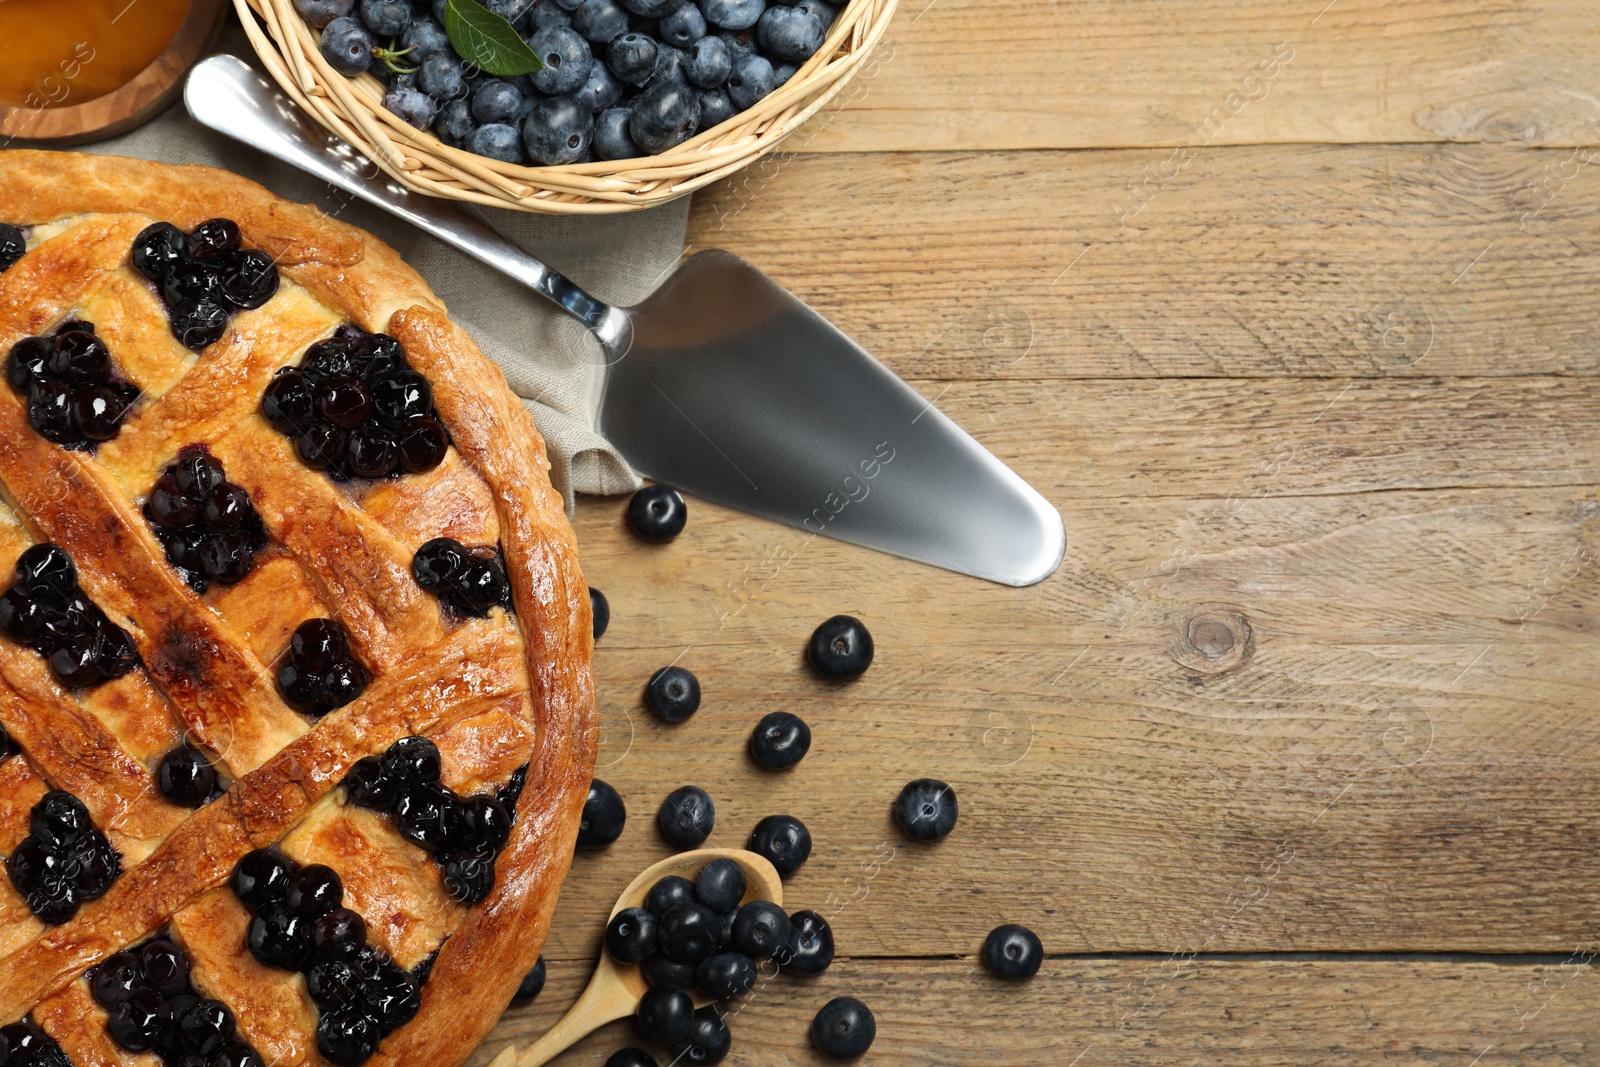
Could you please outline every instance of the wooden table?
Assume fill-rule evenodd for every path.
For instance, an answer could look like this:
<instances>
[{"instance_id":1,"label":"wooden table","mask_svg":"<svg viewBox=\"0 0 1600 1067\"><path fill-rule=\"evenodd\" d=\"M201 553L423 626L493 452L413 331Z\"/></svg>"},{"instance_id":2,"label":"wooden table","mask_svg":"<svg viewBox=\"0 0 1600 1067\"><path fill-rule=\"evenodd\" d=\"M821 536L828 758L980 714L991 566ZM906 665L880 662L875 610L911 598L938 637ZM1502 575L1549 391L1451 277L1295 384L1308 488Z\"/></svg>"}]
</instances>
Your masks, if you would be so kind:
<instances>
[{"instance_id":1,"label":"wooden table","mask_svg":"<svg viewBox=\"0 0 1600 1067\"><path fill-rule=\"evenodd\" d=\"M735 1020L732 1064L813 1064L805 1027L823 1001L849 992L878 1014L872 1064L1600 1064L1600 655L1600 388L1600 216L1600 41L1595 3L1578 0L1062 0L905 0L874 70L781 156L696 197L689 242L730 249L770 271L922 390L1061 509L1070 542L1060 573L1033 589L1010 590L790 531L692 500L689 529L669 547L643 547L622 530L622 500L584 500L577 518L588 576L610 596L614 621L596 656L605 730L598 772L627 798L631 819L616 847L576 859L547 949L551 981L534 1007L507 1015L500 1035L525 1041L566 1008L585 979L609 904L634 871L667 853L652 824L661 796L685 782L707 787L719 806L714 844L739 845L761 815L791 812L813 830L815 856L788 884L789 904L830 913L843 958L819 979L765 983ZM877 638L876 665L856 684L829 688L803 669L802 644L816 622L839 611L861 616ZM905 842L887 818L899 785L924 774L949 780L961 798L957 832L934 848ZM815 729L813 754L792 774L758 774L742 751L752 723L774 708L800 712ZM1012 987L988 977L974 958L988 929L1004 921L1031 925L1051 956L1036 980ZM647 675L674 660L699 674L706 702L690 724L664 728L637 705ZM596 1065L632 1035L619 1023L558 1062Z\"/></svg>"}]
</instances>

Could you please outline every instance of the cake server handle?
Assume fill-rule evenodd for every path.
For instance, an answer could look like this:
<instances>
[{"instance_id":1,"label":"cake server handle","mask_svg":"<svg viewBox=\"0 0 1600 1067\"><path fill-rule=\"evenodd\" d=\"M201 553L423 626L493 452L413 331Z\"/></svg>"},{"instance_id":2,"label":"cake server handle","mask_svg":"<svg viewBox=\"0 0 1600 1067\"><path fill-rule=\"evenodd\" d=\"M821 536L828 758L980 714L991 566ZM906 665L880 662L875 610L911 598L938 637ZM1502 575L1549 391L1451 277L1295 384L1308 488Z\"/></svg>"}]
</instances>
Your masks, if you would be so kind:
<instances>
[{"instance_id":1,"label":"cake server handle","mask_svg":"<svg viewBox=\"0 0 1600 1067\"><path fill-rule=\"evenodd\" d=\"M201 124L263 152L401 218L444 243L525 284L566 311L592 331L605 349L608 365L621 359L632 343L631 321L626 312L596 299L566 277L496 233L487 224L444 201L410 192L342 139L310 123L297 106L270 81L237 56L221 54L201 62L191 71L183 93L188 112Z\"/></svg>"}]
</instances>

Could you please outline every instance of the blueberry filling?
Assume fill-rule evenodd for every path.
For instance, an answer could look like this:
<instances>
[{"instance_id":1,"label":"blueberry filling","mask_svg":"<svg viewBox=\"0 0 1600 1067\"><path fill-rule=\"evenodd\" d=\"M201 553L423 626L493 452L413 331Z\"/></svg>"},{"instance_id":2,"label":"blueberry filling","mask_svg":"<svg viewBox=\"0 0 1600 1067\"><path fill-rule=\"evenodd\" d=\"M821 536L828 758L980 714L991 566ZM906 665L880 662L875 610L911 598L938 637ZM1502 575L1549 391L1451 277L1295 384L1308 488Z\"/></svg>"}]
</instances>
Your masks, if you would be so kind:
<instances>
[{"instance_id":1,"label":"blueberry filling","mask_svg":"<svg viewBox=\"0 0 1600 1067\"><path fill-rule=\"evenodd\" d=\"M130 252L131 266L154 285L168 310L171 332L186 347L198 352L221 339L234 312L262 307L279 288L279 275L274 260L263 251L242 249L239 226L227 219L213 219L203 222L187 235L168 222L150 224L136 237Z\"/></svg>"},{"instance_id":2,"label":"blueberry filling","mask_svg":"<svg viewBox=\"0 0 1600 1067\"><path fill-rule=\"evenodd\" d=\"M384 1036L408 1022L421 1007L420 987L428 971L408 972L366 941L366 925L358 914L342 906L343 888L337 873L322 864L301 867L277 850L260 849L243 856L236 866L229 885L252 915L245 942L251 953L263 965L302 973L319 1013L316 1035L319 1052L326 1060L341 1067L360 1064L372 1056Z\"/></svg>"},{"instance_id":3,"label":"blueberry filling","mask_svg":"<svg viewBox=\"0 0 1600 1067\"><path fill-rule=\"evenodd\" d=\"M160 935L138 947L114 953L87 973L92 997L108 1014L104 1029L114 1042L129 1053L152 1053L167 1067L265 1067L262 1057L237 1034L235 1017L222 1002L200 996L190 984L190 964L181 949L167 936Z\"/></svg>"},{"instance_id":4,"label":"blueberry filling","mask_svg":"<svg viewBox=\"0 0 1600 1067\"><path fill-rule=\"evenodd\" d=\"M198 749L186 744L170 750L163 758L156 769L156 779L159 790L170 802L191 808L198 808L221 794L218 777L208 758Z\"/></svg>"},{"instance_id":5,"label":"blueberry filling","mask_svg":"<svg viewBox=\"0 0 1600 1067\"><path fill-rule=\"evenodd\" d=\"M276 678L280 693L289 705L304 714L319 718L334 709L350 703L361 695L368 682L366 671L352 654L344 627L332 619L317 618L302 623L292 635L288 660L277 669Z\"/></svg>"},{"instance_id":6,"label":"blueberry filling","mask_svg":"<svg viewBox=\"0 0 1600 1067\"><path fill-rule=\"evenodd\" d=\"M0 1028L0 1062L10 1067L70 1067L70 1061L55 1040L29 1018Z\"/></svg>"},{"instance_id":7,"label":"blueberry filling","mask_svg":"<svg viewBox=\"0 0 1600 1067\"><path fill-rule=\"evenodd\" d=\"M106 892L121 872L120 858L103 834L94 826L86 808L75 796L60 790L51 790L31 809L29 834L19 843L5 864L12 884L36 917L47 924L58 925L71 920L81 904L98 898Z\"/></svg>"},{"instance_id":8,"label":"blueberry filling","mask_svg":"<svg viewBox=\"0 0 1600 1067\"><path fill-rule=\"evenodd\" d=\"M384 334L370 334L346 322L331 337L310 347L298 366L280 368L268 386L261 403L261 414L281 433L293 440L302 462L339 480L354 478L378 479L404 472L418 473L433 469L442 461L451 440L433 405L431 387L426 378L410 367L400 342Z\"/></svg>"},{"instance_id":9,"label":"blueberry filling","mask_svg":"<svg viewBox=\"0 0 1600 1067\"><path fill-rule=\"evenodd\" d=\"M0 224L0 272L7 270L21 258L26 250L26 238L22 228L9 224Z\"/></svg>"},{"instance_id":10,"label":"blueberry filling","mask_svg":"<svg viewBox=\"0 0 1600 1067\"><path fill-rule=\"evenodd\" d=\"M498 548L483 546L469 548L449 537L439 537L424 543L413 556L412 570L414 578L424 590L436 596L454 612L461 615L483 617L496 605L510 612L513 608L510 583Z\"/></svg>"},{"instance_id":11,"label":"blueberry filling","mask_svg":"<svg viewBox=\"0 0 1600 1067\"><path fill-rule=\"evenodd\" d=\"M175 462L164 469L143 505L143 512L164 547L167 559L196 593L204 593L213 581L226 585L238 583L249 573L256 553L268 543L265 528L245 489L226 481L223 465L211 456L204 445L189 445L181 449Z\"/></svg>"},{"instance_id":12,"label":"blueberry filling","mask_svg":"<svg viewBox=\"0 0 1600 1067\"><path fill-rule=\"evenodd\" d=\"M444 888L454 900L471 905L486 898L495 885L495 861L509 838L516 803L525 782L526 766L519 768L499 791L462 797L442 784L440 755L434 743L423 736L400 738L381 756L368 756L354 764L345 781L350 804L389 814L403 837L429 852L442 868Z\"/></svg>"},{"instance_id":13,"label":"blueberry filling","mask_svg":"<svg viewBox=\"0 0 1600 1067\"><path fill-rule=\"evenodd\" d=\"M6 378L13 388L27 399L26 412L30 426L43 437L70 450L90 450L98 443L116 437L140 390L115 372L109 348L96 334L91 323L71 318L48 336L25 337L12 346L6 361Z\"/></svg>"},{"instance_id":14,"label":"blueberry filling","mask_svg":"<svg viewBox=\"0 0 1600 1067\"><path fill-rule=\"evenodd\" d=\"M81 688L122 677L135 667L139 657L128 635L82 594L78 586L76 568L65 550L51 543L34 544L17 559L14 584L0 596L0 633L39 652L59 681L68 688Z\"/></svg>"}]
</instances>

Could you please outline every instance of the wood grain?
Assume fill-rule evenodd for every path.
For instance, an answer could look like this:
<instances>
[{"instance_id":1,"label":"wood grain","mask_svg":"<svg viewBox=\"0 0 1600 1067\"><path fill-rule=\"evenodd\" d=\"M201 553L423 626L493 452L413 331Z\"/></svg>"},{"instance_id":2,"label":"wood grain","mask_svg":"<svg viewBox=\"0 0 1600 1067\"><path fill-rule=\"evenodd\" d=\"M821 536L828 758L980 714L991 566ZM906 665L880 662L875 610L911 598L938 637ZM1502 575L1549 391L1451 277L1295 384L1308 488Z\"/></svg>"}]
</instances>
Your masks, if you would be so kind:
<instances>
[{"instance_id":1,"label":"wood grain","mask_svg":"<svg viewBox=\"0 0 1600 1067\"><path fill-rule=\"evenodd\" d=\"M1541 374L1593 376L1600 371L1600 336L1589 295L1600 278L1600 221L1590 209L1600 175L1591 150L1530 151L1499 146L1275 146L1205 149L1162 187L1126 189L1169 157L1166 150L805 156L731 180L696 198L688 237L692 248L724 247L767 270L907 378L1490 376Z\"/></svg>"},{"instance_id":2,"label":"wood grain","mask_svg":"<svg viewBox=\"0 0 1600 1067\"><path fill-rule=\"evenodd\" d=\"M1051 959L1031 982L1011 986L987 976L972 958L926 961L849 959L810 982L781 977L761 983L729 1021L734 1043L727 1064L767 1067L834 1064L810 1050L805 1033L818 1007L836 995L857 995L874 1010L879 1034L865 1064L951 1067L980 1063L1021 1067L1116 1064L1144 1067L1163 1064L1304 1065L1388 1063L1510 1065L1591 1063L1600 1055L1600 1015L1593 1003L1592 943L1538 962L1329 960L1321 961L1161 957L1123 960ZM471 1066L482 1067L507 1040L522 1044L541 1033L576 995L587 969L585 963L551 963L547 989L531 1006L510 1011ZM553 1063L563 1067L599 1067L616 1048L641 1043L629 1021L610 1025Z\"/></svg>"},{"instance_id":3,"label":"wood grain","mask_svg":"<svg viewBox=\"0 0 1600 1067\"><path fill-rule=\"evenodd\" d=\"M1592 6L1580 0L1408 0L1293 0L1289 2L1214 0L914 0L901 6L865 82L850 87L827 125L797 133L793 147L804 152L1111 147L1202 144L1499 141L1539 145L1596 144L1600 71Z\"/></svg>"}]
</instances>

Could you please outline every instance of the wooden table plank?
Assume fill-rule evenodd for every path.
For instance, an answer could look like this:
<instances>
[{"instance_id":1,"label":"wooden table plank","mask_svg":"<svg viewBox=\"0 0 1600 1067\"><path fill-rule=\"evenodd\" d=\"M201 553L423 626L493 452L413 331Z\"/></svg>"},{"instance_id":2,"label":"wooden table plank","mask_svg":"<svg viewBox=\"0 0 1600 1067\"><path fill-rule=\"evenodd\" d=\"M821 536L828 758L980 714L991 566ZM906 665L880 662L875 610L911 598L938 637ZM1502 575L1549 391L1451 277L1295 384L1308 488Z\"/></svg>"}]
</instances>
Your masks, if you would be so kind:
<instances>
[{"instance_id":1,"label":"wooden table plank","mask_svg":"<svg viewBox=\"0 0 1600 1067\"><path fill-rule=\"evenodd\" d=\"M866 1064L951 1067L981 1063L1022 1067L1115 1064L1134 1066L1181 1063L1305 1065L1388 1063L1508 1065L1583 1064L1600 1060L1600 1014L1592 994L1593 939L1546 961L1524 963L1345 960L1317 961L1162 957L1104 961L1053 958L1029 984L1007 985L985 975L973 959L940 961L842 960L816 980L771 979L758 986L729 1022L734 1042L728 1064L788 1067L833 1064L809 1049L805 1034L816 1009L836 995L859 995L874 1009L879 1035ZM588 963L553 963L546 991L531 1006L510 1012L471 1065L481 1067L508 1041L521 1045L541 1033L574 998L587 975ZM564 1067L599 1067L612 1051L639 1041L628 1021L607 1026L554 1063Z\"/></svg>"},{"instance_id":2,"label":"wooden table plank","mask_svg":"<svg viewBox=\"0 0 1600 1067\"><path fill-rule=\"evenodd\" d=\"M1168 377L1595 374L1600 371L1600 329L1594 322L1592 293L1600 279L1600 221L1591 209L1596 167L1570 150L1530 151L1499 146L1282 146L1206 149L1163 190L1130 194L1124 186L1166 156L1160 150L1056 153L886 154L794 158L772 180L724 183L696 198L689 231L690 248L725 247L773 274L906 378Z\"/></svg>"},{"instance_id":3,"label":"wooden table plank","mask_svg":"<svg viewBox=\"0 0 1600 1067\"><path fill-rule=\"evenodd\" d=\"M790 150L835 151L1056 148L1303 142L1507 141L1548 145L1596 144L1600 55L1592 6L1580 0L1407 0L1295 0L1289 3L1223 0L904 0L865 82L850 88L825 126L798 133Z\"/></svg>"}]
</instances>

